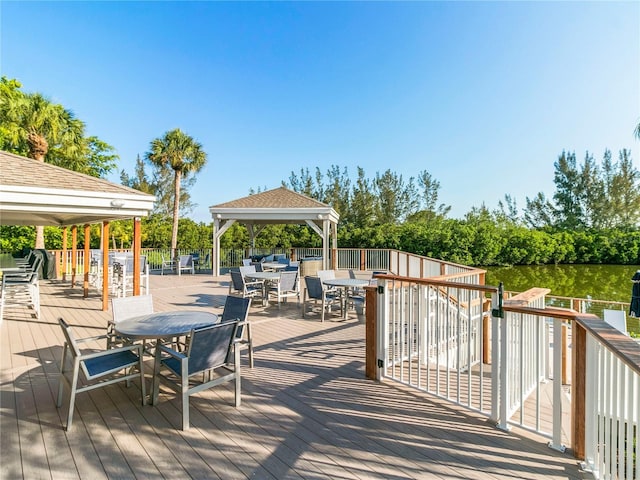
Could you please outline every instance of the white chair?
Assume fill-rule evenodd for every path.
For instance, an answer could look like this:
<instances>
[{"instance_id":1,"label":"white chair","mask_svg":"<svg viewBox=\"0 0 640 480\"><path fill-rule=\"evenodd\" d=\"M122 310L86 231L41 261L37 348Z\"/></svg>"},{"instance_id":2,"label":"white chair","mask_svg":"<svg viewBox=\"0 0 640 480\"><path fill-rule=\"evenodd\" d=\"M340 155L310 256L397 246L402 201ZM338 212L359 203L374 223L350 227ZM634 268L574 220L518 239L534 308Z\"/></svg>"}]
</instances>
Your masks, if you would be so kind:
<instances>
[{"instance_id":1,"label":"white chair","mask_svg":"<svg viewBox=\"0 0 640 480\"><path fill-rule=\"evenodd\" d=\"M99 340L105 336L76 339L67 323L60 317L59 322L65 337L65 341L60 368L59 386L56 405L61 408L64 386L65 384L70 390L66 430L71 429L75 402L75 394L123 381L129 382L135 378L139 378L141 391L142 405L146 404L145 397L146 397L142 349L142 345L129 345L118 348L99 351L92 350L90 353L82 354L78 344L83 342ZM71 377L67 376L66 360L69 355L72 361ZM81 371L88 385L78 386ZM135 373L130 372L131 367L137 367L139 371Z\"/></svg>"},{"instance_id":2,"label":"white chair","mask_svg":"<svg viewBox=\"0 0 640 480\"><path fill-rule=\"evenodd\" d=\"M299 303L298 276L298 271L284 271L280 273L279 281L269 284L267 295L275 295L279 306L282 298L286 303L286 299L290 297L297 297Z\"/></svg>"},{"instance_id":3,"label":"white chair","mask_svg":"<svg viewBox=\"0 0 640 480\"><path fill-rule=\"evenodd\" d=\"M178 274L181 274L183 272L189 272L194 275L195 271L195 267L193 257L192 255L180 255L178 265Z\"/></svg>"},{"instance_id":4,"label":"white chair","mask_svg":"<svg viewBox=\"0 0 640 480\"><path fill-rule=\"evenodd\" d=\"M112 312L112 319L108 322L107 329L107 348L111 348L117 344L122 344L124 340L116 335L115 330L116 323L138 316L150 314L154 312L152 295L142 295L138 296L112 298L111 302Z\"/></svg>"},{"instance_id":5,"label":"white chair","mask_svg":"<svg viewBox=\"0 0 640 480\"><path fill-rule=\"evenodd\" d=\"M176 262L172 259L171 258L167 259L166 260L164 255L162 255L161 258L162 259L161 264L161 275L164 275L164 270L167 269L171 271L175 270L176 264Z\"/></svg>"},{"instance_id":6,"label":"white chair","mask_svg":"<svg viewBox=\"0 0 640 480\"><path fill-rule=\"evenodd\" d=\"M626 319L626 312L622 310L603 309L604 322L605 321L611 326L615 328L625 335L629 335L627 328Z\"/></svg>"},{"instance_id":7,"label":"white chair","mask_svg":"<svg viewBox=\"0 0 640 480\"><path fill-rule=\"evenodd\" d=\"M33 309L35 314L36 318L40 318L39 284L37 271L32 273L25 273L15 274L5 273L2 277L2 281L0 293L0 322L2 321L5 308L10 307L27 307Z\"/></svg>"}]
</instances>

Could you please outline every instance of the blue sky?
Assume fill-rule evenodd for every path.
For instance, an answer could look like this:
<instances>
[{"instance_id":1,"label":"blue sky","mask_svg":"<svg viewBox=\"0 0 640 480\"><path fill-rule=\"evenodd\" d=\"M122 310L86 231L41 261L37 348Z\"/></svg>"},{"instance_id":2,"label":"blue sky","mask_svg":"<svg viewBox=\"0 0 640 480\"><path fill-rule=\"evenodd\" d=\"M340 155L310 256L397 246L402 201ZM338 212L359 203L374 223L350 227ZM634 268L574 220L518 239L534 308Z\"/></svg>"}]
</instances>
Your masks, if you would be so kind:
<instances>
[{"instance_id":1,"label":"blue sky","mask_svg":"<svg viewBox=\"0 0 640 480\"><path fill-rule=\"evenodd\" d=\"M87 126L87 131L114 146L120 156L119 167L132 174L137 154L143 156L152 140L177 127L201 142L210 159L190 193L198 205L190 216L197 221L211 221L207 207L247 195L251 188L274 188L302 168L327 170L331 165L346 166L353 181L358 165L371 177L390 168L407 179L426 169L441 185L439 201L452 206L451 216L458 217L484 202L491 209L508 193L522 206L539 192L553 193L553 163L563 150L575 151L581 161L587 149L600 160L605 149L631 149L636 169L640 163L640 142L632 136L640 117L640 2L51 2L1 2L0 67L2 75L22 81L24 91L38 91L73 111ZM119 182L118 173L109 178Z\"/></svg>"}]
</instances>

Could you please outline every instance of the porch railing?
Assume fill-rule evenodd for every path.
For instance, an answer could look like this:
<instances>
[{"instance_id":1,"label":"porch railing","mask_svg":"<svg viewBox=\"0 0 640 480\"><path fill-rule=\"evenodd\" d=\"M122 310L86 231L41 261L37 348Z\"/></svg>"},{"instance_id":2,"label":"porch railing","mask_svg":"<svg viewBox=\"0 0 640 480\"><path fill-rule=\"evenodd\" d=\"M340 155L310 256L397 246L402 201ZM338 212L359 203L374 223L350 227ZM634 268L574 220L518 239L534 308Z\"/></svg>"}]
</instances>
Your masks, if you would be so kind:
<instances>
[{"instance_id":1,"label":"porch railing","mask_svg":"<svg viewBox=\"0 0 640 480\"><path fill-rule=\"evenodd\" d=\"M438 396L488 416L499 428L506 429L516 426L535 432L548 439L552 448L563 451L567 443L594 473L594 478L640 479L638 442L640 409L640 346L595 316L566 309L545 307L546 289L534 289L503 302L500 288L481 285L476 271L453 275L426 279L387 275L378 277L378 285L367 289L367 376L383 380L396 381Z\"/></svg>"}]
</instances>

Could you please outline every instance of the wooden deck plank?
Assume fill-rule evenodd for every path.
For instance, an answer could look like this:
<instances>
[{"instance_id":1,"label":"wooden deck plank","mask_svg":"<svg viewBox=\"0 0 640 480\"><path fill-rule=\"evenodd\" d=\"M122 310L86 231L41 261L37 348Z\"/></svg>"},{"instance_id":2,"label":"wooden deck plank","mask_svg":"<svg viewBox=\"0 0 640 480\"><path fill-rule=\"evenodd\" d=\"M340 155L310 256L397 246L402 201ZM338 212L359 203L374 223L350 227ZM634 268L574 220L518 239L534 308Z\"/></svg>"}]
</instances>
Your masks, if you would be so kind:
<instances>
[{"instance_id":1,"label":"wooden deck plank","mask_svg":"<svg viewBox=\"0 0 640 480\"><path fill-rule=\"evenodd\" d=\"M85 300L81 290L61 281L42 282L42 317L39 321L19 309L9 310L0 328L0 366L2 413L0 436L0 479L29 478L155 478L286 479L510 479L575 479L584 478L574 459L546 448L544 439L525 432L502 432L489 425L485 416L393 382L377 383L364 378L364 326L354 316L346 321L331 316L322 324L317 317L302 318L296 301L282 306L252 307L250 316L253 326L256 368L246 368L247 354L243 352L243 395L241 407L234 408L230 384L203 392L191 398L192 429L180 431L180 403L174 392L162 387L158 406L141 406L138 386L116 385L78 395L73 430L65 433L66 405L59 409L54 406L62 341L57 319L61 315L70 322L79 337L104 333L111 312L101 312L100 296L95 291ZM155 310L202 309L220 313L227 291L227 279L198 275L151 275L151 287ZM150 383L151 360L147 361L147 379Z\"/></svg>"}]
</instances>

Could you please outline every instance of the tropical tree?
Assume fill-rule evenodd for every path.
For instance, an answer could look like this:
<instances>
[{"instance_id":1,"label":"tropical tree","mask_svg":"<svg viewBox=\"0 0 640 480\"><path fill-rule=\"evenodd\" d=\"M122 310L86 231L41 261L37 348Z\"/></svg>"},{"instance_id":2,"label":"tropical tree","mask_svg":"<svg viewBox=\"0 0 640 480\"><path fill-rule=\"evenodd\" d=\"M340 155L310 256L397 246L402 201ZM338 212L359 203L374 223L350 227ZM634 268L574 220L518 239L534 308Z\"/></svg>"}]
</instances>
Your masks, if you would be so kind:
<instances>
[{"instance_id":1,"label":"tropical tree","mask_svg":"<svg viewBox=\"0 0 640 480\"><path fill-rule=\"evenodd\" d=\"M79 158L86 150L88 144L84 136L84 123L74 117L73 113L61 105L53 103L45 97L39 93L22 93L15 87L18 83L2 77L3 86L0 90L0 114L3 126L3 147L15 152L24 154L43 163L48 154L66 158ZM42 226L37 226L35 248L44 248L44 235Z\"/></svg>"},{"instance_id":2,"label":"tropical tree","mask_svg":"<svg viewBox=\"0 0 640 480\"><path fill-rule=\"evenodd\" d=\"M203 149L201 144L179 129L175 129L165 133L163 137L155 139L150 143L150 151L146 153L146 158L162 172L173 171L174 176L173 197L173 223L171 244L172 256L176 257L178 234L178 225L180 210L181 187L183 180L187 181L189 176L200 171L206 163L207 156Z\"/></svg>"}]
</instances>

